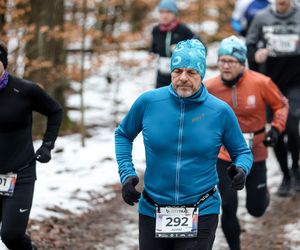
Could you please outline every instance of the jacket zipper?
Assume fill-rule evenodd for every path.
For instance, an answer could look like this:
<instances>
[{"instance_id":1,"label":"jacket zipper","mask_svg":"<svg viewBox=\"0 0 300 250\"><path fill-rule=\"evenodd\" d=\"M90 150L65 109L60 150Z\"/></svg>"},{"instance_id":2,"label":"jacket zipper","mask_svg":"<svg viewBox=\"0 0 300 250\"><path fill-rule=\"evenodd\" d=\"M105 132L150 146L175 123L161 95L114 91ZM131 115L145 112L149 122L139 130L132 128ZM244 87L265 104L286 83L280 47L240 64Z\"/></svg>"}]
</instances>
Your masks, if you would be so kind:
<instances>
[{"instance_id":1,"label":"jacket zipper","mask_svg":"<svg viewBox=\"0 0 300 250\"><path fill-rule=\"evenodd\" d=\"M178 204L179 202L179 183L180 171L181 161L182 143L183 128L184 122L184 117L185 107L184 102L181 98L180 102L181 104L180 123L178 135L178 146L177 155L176 174L175 193L175 204Z\"/></svg>"},{"instance_id":2,"label":"jacket zipper","mask_svg":"<svg viewBox=\"0 0 300 250\"><path fill-rule=\"evenodd\" d=\"M233 85L232 90L232 99L233 107L235 107L236 108L238 104L237 101L237 90L236 85Z\"/></svg>"},{"instance_id":3,"label":"jacket zipper","mask_svg":"<svg viewBox=\"0 0 300 250\"><path fill-rule=\"evenodd\" d=\"M168 33L167 31L165 42L165 49L166 57L171 57L171 48L170 50L171 42L171 37L172 33L169 31Z\"/></svg>"}]
</instances>

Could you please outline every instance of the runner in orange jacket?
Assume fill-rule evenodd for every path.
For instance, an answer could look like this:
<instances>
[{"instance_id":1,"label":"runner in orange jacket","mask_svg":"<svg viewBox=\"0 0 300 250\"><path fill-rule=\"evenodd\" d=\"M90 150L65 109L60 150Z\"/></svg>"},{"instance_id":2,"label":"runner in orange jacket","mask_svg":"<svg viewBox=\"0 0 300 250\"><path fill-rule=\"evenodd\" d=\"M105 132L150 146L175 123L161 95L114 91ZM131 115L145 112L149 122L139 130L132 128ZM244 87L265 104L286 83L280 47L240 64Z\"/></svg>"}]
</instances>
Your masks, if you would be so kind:
<instances>
[{"instance_id":1,"label":"runner in orange jacket","mask_svg":"<svg viewBox=\"0 0 300 250\"><path fill-rule=\"evenodd\" d=\"M205 84L209 92L229 104L235 112L246 141L253 154L254 160L253 166L246 182L246 206L249 213L256 217L262 216L269 204L269 195L267 187L266 166L267 150L266 146L273 146L276 142L280 133L284 132L288 111L288 101L282 94L273 81L269 77L245 68L246 55L247 51L246 47L243 41L234 36L232 36L223 40L218 51L218 67L221 74L206 81ZM230 156L223 146L218 157L217 168L220 181L219 188L222 199L222 228L231 250L240 249L240 239L239 241L240 229L238 219L236 214L238 201L237 192L230 187L230 181L225 173L232 170L227 168L231 163ZM266 120L266 106L268 105L272 108L274 115L270 128L267 133L265 132Z\"/></svg>"}]
</instances>

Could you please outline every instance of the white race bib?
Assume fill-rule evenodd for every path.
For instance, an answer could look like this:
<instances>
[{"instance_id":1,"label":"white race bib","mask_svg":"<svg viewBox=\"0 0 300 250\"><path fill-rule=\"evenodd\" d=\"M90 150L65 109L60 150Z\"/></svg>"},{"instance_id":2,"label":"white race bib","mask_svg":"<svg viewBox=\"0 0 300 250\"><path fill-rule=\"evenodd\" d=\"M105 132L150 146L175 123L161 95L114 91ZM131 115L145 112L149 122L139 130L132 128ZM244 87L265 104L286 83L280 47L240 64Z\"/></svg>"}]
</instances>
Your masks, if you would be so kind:
<instances>
[{"instance_id":1,"label":"white race bib","mask_svg":"<svg viewBox=\"0 0 300 250\"><path fill-rule=\"evenodd\" d=\"M252 149L253 147L253 143L254 133L243 133L243 135L248 147L250 148L248 149Z\"/></svg>"},{"instance_id":2,"label":"white race bib","mask_svg":"<svg viewBox=\"0 0 300 250\"><path fill-rule=\"evenodd\" d=\"M299 35L297 34L268 34L267 37L268 39L267 48L276 53L276 52L287 53L296 52L298 43L299 43Z\"/></svg>"},{"instance_id":3,"label":"white race bib","mask_svg":"<svg viewBox=\"0 0 300 250\"><path fill-rule=\"evenodd\" d=\"M197 237L198 229L198 208L190 207L156 207L156 225L155 234L156 238L192 238Z\"/></svg>"},{"instance_id":4,"label":"white race bib","mask_svg":"<svg viewBox=\"0 0 300 250\"><path fill-rule=\"evenodd\" d=\"M0 175L0 195L8 196L12 196L14 191L15 186L17 178L17 174L12 173L8 173L10 174Z\"/></svg>"},{"instance_id":5,"label":"white race bib","mask_svg":"<svg viewBox=\"0 0 300 250\"><path fill-rule=\"evenodd\" d=\"M158 64L158 69L161 73L166 74L171 74L170 65L170 58L168 57L159 57Z\"/></svg>"}]
</instances>

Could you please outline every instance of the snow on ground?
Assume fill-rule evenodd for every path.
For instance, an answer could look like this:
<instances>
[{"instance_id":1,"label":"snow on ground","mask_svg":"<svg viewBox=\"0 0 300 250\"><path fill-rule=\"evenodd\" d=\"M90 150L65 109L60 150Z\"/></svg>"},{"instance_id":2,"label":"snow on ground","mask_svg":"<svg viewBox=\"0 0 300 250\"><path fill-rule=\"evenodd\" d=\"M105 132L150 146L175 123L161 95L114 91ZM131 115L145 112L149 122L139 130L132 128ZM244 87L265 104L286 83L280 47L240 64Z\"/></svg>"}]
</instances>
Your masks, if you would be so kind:
<instances>
[{"instance_id":1,"label":"snow on ground","mask_svg":"<svg viewBox=\"0 0 300 250\"><path fill-rule=\"evenodd\" d=\"M285 234L286 238L291 240L292 242L296 242L294 243L290 246L292 250L300 250L299 242L300 228L300 220L299 220L293 224L289 224L285 226Z\"/></svg>"},{"instance_id":2,"label":"snow on ground","mask_svg":"<svg viewBox=\"0 0 300 250\"><path fill-rule=\"evenodd\" d=\"M103 193L105 199L113 197L109 185L119 182L118 170L114 154L114 121L120 119L113 114L116 110L116 103L120 102L119 107L125 112L120 115L122 117L137 96L143 91L152 87L154 79L154 73L150 70L140 75L133 75L129 69L122 69L114 66L114 70L119 70L119 78L114 80L119 82L119 93L116 93L116 84L108 85L104 77L106 73L105 70L109 71L112 65L117 65L113 58L112 62L108 62L100 71L98 76L93 76L86 80L84 88L85 90L84 101L87 108L85 120L88 126L97 125L100 126L89 130L90 137L86 139L86 146L81 148L80 135L74 135L59 137L56 143L56 149L63 152L54 153L51 162L47 164L37 164L37 171L38 179L36 183L34 202L31 217L41 219L51 215L61 215L49 210L48 212L47 207L60 207L76 213L81 212L88 207L88 202L94 192L98 192ZM68 105L72 107L79 107L80 101L79 95L71 95L68 101ZM72 110L70 114L73 120L80 121L80 116L79 111ZM144 157L144 153L138 151L143 148L141 142L134 154L138 159ZM139 60L145 57L145 53L135 53L135 60ZM129 56L125 52L120 60L124 60ZM137 164L137 169L141 168L144 164ZM74 88L78 89L77 83L73 83ZM41 142L35 142L37 148Z\"/></svg>"},{"instance_id":3,"label":"snow on ground","mask_svg":"<svg viewBox=\"0 0 300 250\"><path fill-rule=\"evenodd\" d=\"M80 135L76 134L58 138L51 162L47 164L37 163L37 178L33 205L31 213L31 218L42 220L50 216L63 216L53 208L57 207L68 210L73 213L81 213L89 207L89 202L95 192L103 194L103 199L112 199L115 195L109 186L119 182L118 170L114 154L114 123L120 121L136 98L143 92L154 87L155 77L155 61L147 65L147 52L123 52L119 58L114 55L109 55L104 58L105 62L99 69L98 73L88 78L85 83L84 88L85 92L84 97L85 106L87 107L85 120L87 125L93 127L87 131L91 136L86 139L86 146L82 147L80 141ZM145 163L143 142L140 135L134 143L133 156L135 166L138 171L143 171ZM271 188L271 193L275 192L281 177L278 173L278 167L273 155L268 162L268 181ZM255 219L248 215L244 207L245 194L243 190L240 194L241 199L238 213L249 222L246 226L250 228L255 224ZM219 250L227 248L222 232L219 227L214 249ZM80 100L79 95L75 94L69 97L68 105L74 108L79 108ZM300 221L295 221L295 224L286 226L286 233L292 232L299 235L300 227ZM79 111L73 109L70 113L71 118L76 121L80 120ZM124 63L130 60L136 61L135 66L129 67L123 66L118 62L117 58ZM109 72L112 76L114 84L107 84L106 77ZM209 52L208 63L212 64L212 58L216 58L215 52ZM206 75L207 79L217 73L208 69ZM79 83L72 83L73 89L79 90ZM40 141L34 143L36 149L40 145Z\"/></svg>"}]
</instances>

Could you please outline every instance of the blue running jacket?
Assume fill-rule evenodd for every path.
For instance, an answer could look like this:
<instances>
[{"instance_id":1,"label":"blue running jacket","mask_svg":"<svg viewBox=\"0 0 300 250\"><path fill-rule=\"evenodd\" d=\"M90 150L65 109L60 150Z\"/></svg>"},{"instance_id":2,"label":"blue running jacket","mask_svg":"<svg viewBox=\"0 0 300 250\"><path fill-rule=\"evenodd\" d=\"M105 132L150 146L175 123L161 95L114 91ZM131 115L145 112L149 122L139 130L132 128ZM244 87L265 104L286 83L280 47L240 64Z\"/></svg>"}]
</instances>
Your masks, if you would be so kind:
<instances>
[{"instance_id":1,"label":"blue running jacket","mask_svg":"<svg viewBox=\"0 0 300 250\"><path fill-rule=\"evenodd\" d=\"M240 167L248 174L252 165L253 157L244 139L236 117L229 105L209 93L203 84L198 92L189 98L182 98L178 96L171 85L145 92L137 99L124 119L115 131L116 158L118 163L121 183L125 181L128 176L137 176L132 160L132 144L136 137L142 130L146 157L146 167L144 177L144 188L151 198L160 205L183 205L196 203L201 196L213 188L218 182L216 167L217 158L221 145L224 144L235 164ZM220 210L220 198L217 192L199 205L199 215L210 214L218 214ZM139 202L139 213L155 218L155 207L149 204L142 196Z\"/></svg>"}]
</instances>

